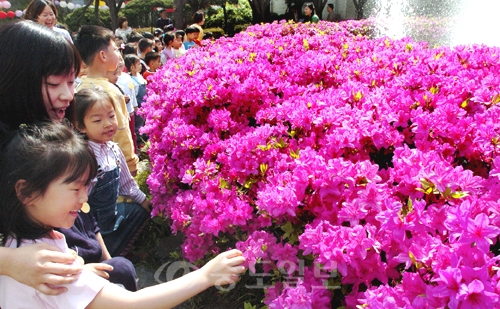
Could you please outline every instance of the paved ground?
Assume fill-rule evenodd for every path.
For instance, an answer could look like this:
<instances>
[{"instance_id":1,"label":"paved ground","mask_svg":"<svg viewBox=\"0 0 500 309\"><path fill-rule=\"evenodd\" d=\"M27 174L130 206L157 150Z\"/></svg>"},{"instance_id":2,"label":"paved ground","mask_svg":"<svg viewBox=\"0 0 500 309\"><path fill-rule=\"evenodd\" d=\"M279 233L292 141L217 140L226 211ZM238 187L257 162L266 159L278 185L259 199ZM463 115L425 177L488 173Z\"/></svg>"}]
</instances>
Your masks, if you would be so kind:
<instances>
[{"instance_id":1,"label":"paved ground","mask_svg":"<svg viewBox=\"0 0 500 309\"><path fill-rule=\"evenodd\" d=\"M171 258L170 254L174 252L181 252L180 246L182 243L182 235L170 235L160 241L160 244L157 249L156 255L158 258L157 265L148 267L137 263L136 269L138 280L139 289L158 284L166 280L166 272L173 269L172 267L179 267L179 261L176 261ZM154 278L156 273L156 279Z\"/></svg>"}]
</instances>

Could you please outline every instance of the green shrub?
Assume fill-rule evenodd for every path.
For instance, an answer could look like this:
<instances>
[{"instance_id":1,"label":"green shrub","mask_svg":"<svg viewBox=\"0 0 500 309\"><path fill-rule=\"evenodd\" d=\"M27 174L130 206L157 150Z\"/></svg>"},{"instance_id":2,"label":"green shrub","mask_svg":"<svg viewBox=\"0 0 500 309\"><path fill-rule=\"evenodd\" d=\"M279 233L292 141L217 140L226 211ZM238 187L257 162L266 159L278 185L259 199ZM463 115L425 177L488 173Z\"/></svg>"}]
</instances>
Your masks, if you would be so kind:
<instances>
[{"instance_id":1,"label":"green shrub","mask_svg":"<svg viewBox=\"0 0 500 309\"><path fill-rule=\"evenodd\" d=\"M222 7L210 7L206 15L205 27L210 28L217 27L224 28L237 29L241 25L247 25L252 23L252 11L249 4L247 0L239 0L238 5L234 5L230 4L226 5L226 10L227 14L228 24L224 26L224 13Z\"/></svg>"},{"instance_id":2,"label":"green shrub","mask_svg":"<svg viewBox=\"0 0 500 309\"><path fill-rule=\"evenodd\" d=\"M88 8L83 17L84 7L75 10L66 16L65 22L70 32L77 32L81 25L100 25L111 29L111 19L110 15L109 10L99 10L99 22L95 17L94 12L94 8Z\"/></svg>"},{"instance_id":3,"label":"green shrub","mask_svg":"<svg viewBox=\"0 0 500 309\"><path fill-rule=\"evenodd\" d=\"M218 27L216 28L204 28L204 33L210 32L214 35L215 39L217 39L221 37L225 34L223 29Z\"/></svg>"},{"instance_id":4,"label":"green shrub","mask_svg":"<svg viewBox=\"0 0 500 309\"><path fill-rule=\"evenodd\" d=\"M247 27L251 25L252 24L243 24L239 25L236 25L234 28L234 32L237 33L241 32L246 30Z\"/></svg>"}]
</instances>

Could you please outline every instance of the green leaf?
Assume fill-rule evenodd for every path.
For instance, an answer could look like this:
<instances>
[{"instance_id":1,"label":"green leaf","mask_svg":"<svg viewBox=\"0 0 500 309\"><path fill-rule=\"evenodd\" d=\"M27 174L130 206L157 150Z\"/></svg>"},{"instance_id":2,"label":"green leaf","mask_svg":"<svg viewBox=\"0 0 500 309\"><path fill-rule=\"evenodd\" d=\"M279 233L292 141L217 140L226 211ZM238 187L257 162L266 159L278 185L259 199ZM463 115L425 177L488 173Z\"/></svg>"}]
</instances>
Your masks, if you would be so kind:
<instances>
[{"instance_id":1,"label":"green leaf","mask_svg":"<svg viewBox=\"0 0 500 309\"><path fill-rule=\"evenodd\" d=\"M265 175L268 168L268 164L264 163L261 163L259 167L261 175L263 176Z\"/></svg>"},{"instance_id":2,"label":"green leaf","mask_svg":"<svg viewBox=\"0 0 500 309\"><path fill-rule=\"evenodd\" d=\"M294 159L298 159L299 157L299 155L300 149L298 149L295 151L291 149L290 150L290 156Z\"/></svg>"},{"instance_id":3,"label":"green leaf","mask_svg":"<svg viewBox=\"0 0 500 309\"><path fill-rule=\"evenodd\" d=\"M254 305L249 304L251 303L246 302L244 304L244 309L256 309L256 306Z\"/></svg>"},{"instance_id":4,"label":"green leaf","mask_svg":"<svg viewBox=\"0 0 500 309\"><path fill-rule=\"evenodd\" d=\"M281 228L285 233L283 237L285 239L289 238L290 236L294 231L294 229L291 223L292 222L287 222L281 226Z\"/></svg>"},{"instance_id":5,"label":"green leaf","mask_svg":"<svg viewBox=\"0 0 500 309\"><path fill-rule=\"evenodd\" d=\"M219 188L222 189L228 189L229 187L228 182L224 179L222 178L223 177L219 178Z\"/></svg>"},{"instance_id":6,"label":"green leaf","mask_svg":"<svg viewBox=\"0 0 500 309\"><path fill-rule=\"evenodd\" d=\"M465 197L469 195L468 192L464 191L456 191L451 194L451 197L456 199Z\"/></svg>"},{"instance_id":7,"label":"green leaf","mask_svg":"<svg viewBox=\"0 0 500 309\"><path fill-rule=\"evenodd\" d=\"M271 145L267 144L269 145L258 145L257 148L259 148L261 150L266 151L270 149L271 147Z\"/></svg>"}]
</instances>

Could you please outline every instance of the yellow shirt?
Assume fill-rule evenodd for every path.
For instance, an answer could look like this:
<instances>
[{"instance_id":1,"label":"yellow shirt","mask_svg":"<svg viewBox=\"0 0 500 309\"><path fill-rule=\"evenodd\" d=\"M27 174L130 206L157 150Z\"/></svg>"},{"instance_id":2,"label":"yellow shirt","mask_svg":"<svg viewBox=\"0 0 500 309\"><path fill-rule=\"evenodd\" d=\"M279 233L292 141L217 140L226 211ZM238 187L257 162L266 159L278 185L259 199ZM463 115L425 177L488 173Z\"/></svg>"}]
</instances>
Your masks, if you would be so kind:
<instances>
[{"instance_id":1,"label":"yellow shirt","mask_svg":"<svg viewBox=\"0 0 500 309\"><path fill-rule=\"evenodd\" d=\"M134 151L134 145L129 125L129 114L127 111L126 105L124 97L117 87L109 82L106 78L92 78L82 77L81 82L76 89L77 93L80 89L94 88L98 86L112 98L115 109L118 125L118 129L113 139L114 142L118 144L124 155L129 169L131 173L137 171L137 164L139 160Z\"/></svg>"}]
</instances>

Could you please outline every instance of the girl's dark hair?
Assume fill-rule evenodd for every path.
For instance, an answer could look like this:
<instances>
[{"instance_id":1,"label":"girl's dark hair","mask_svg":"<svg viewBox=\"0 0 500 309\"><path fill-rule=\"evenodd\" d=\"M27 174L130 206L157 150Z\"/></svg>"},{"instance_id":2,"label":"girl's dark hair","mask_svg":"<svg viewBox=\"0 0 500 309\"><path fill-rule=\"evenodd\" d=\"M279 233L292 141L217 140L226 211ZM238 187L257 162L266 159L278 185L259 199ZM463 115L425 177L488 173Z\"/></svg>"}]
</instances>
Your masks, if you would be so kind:
<instances>
[{"instance_id":1,"label":"girl's dark hair","mask_svg":"<svg viewBox=\"0 0 500 309\"><path fill-rule=\"evenodd\" d=\"M22 200L26 197L35 198L44 195L50 184L62 177L67 184L82 179L87 186L96 176L98 167L96 160L86 143L72 128L60 123L46 123L24 127L9 136L2 136L2 141L0 167L0 224L0 232L16 239L18 244L24 239L29 240L35 239L45 236L53 227L44 225L30 217ZM19 180L25 180L25 185L16 193L16 185Z\"/></svg>"},{"instance_id":2,"label":"girl's dark hair","mask_svg":"<svg viewBox=\"0 0 500 309\"><path fill-rule=\"evenodd\" d=\"M193 23L198 23L202 21L204 17L204 13L201 11L196 11L198 12L194 13L193 18Z\"/></svg>"},{"instance_id":3,"label":"girl's dark hair","mask_svg":"<svg viewBox=\"0 0 500 309\"><path fill-rule=\"evenodd\" d=\"M121 29L124 22L129 20L127 18L127 17L122 16L120 17L119 17L117 22L118 24L118 28L120 28Z\"/></svg>"},{"instance_id":4,"label":"girl's dark hair","mask_svg":"<svg viewBox=\"0 0 500 309\"><path fill-rule=\"evenodd\" d=\"M173 32L168 32L164 33L162 38L164 46L168 46L170 42L174 40L175 38L175 33Z\"/></svg>"},{"instance_id":5,"label":"girl's dark hair","mask_svg":"<svg viewBox=\"0 0 500 309\"><path fill-rule=\"evenodd\" d=\"M22 20L17 22L8 23L0 27L0 54L0 111L0 121L12 129L17 129L22 122L28 124L45 121L50 121L50 117L44 104L43 94L47 92L48 87L45 83L47 77L52 75L65 76L72 74L76 77L80 71L81 59L76 48L61 35L44 26L28 20ZM74 106L72 102L66 112L66 116L70 121L74 121Z\"/></svg>"},{"instance_id":6,"label":"girl's dark hair","mask_svg":"<svg viewBox=\"0 0 500 309\"><path fill-rule=\"evenodd\" d=\"M176 37L181 36L181 37L183 41L185 37L185 33L186 34L184 30L179 30L175 31L175 33Z\"/></svg>"},{"instance_id":7,"label":"girl's dark hair","mask_svg":"<svg viewBox=\"0 0 500 309\"><path fill-rule=\"evenodd\" d=\"M32 0L29 4L24 15L24 19L31 20L37 22L38 18L38 16L42 13L46 6L50 6L53 11L55 15L56 20L57 19L58 13L57 9L55 5L52 1L48 0Z\"/></svg>"},{"instance_id":8,"label":"girl's dark hair","mask_svg":"<svg viewBox=\"0 0 500 309\"><path fill-rule=\"evenodd\" d=\"M91 88L79 90L75 95L76 111L76 120L74 124L77 129L81 129L85 128L84 119L89 110L98 102L104 101L108 101L115 108L113 101L107 92Z\"/></svg>"},{"instance_id":9,"label":"girl's dark hair","mask_svg":"<svg viewBox=\"0 0 500 309\"><path fill-rule=\"evenodd\" d=\"M140 41L143 37L143 36L138 33L134 31L133 31L128 35L127 40L127 42L130 43L136 43Z\"/></svg>"},{"instance_id":10,"label":"girl's dark hair","mask_svg":"<svg viewBox=\"0 0 500 309\"><path fill-rule=\"evenodd\" d=\"M124 63L129 73L131 70L131 66L136 64L138 60L139 62L140 60L140 59L137 55L131 54L127 54L129 55L125 55L124 59Z\"/></svg>"}]
</instances>

